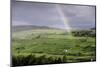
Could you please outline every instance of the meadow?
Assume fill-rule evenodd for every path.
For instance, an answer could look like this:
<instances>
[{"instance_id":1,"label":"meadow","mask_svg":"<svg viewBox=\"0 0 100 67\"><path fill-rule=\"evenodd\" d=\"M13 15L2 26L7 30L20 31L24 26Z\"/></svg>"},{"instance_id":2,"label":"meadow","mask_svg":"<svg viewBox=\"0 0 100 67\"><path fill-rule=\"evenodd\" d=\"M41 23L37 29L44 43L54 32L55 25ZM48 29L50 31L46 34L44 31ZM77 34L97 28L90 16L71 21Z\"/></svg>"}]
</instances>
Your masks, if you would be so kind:
<instances>
[{"instance_id":1,"label":"meadow","mask_svg":"<svg viewBox=\"0 0 100 67\"><path fill-rule=\"evenodd\" d=\"M14 66L20 66L29 65L50 64L65 63L69 63L82 62L86 62L95 61L96 59L96 40L95 40L96 38L94 33L92 32L92 34L90 34L88 33L92 31L84 31L86 30L82 31L75 31L77 30L70 32L72 33L68 33L66 30L54 29L34 29L32 30L12 32L12 61Z\"/></svg>"}]
</instances>

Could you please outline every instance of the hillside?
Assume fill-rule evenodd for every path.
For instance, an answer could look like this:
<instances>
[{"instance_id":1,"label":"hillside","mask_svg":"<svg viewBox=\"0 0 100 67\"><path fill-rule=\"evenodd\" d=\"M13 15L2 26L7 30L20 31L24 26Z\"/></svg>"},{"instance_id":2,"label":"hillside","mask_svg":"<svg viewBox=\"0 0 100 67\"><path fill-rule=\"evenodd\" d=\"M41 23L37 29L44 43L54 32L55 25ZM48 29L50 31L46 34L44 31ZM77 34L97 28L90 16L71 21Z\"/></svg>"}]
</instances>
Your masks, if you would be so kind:
<instances>
[{"instance_id":1,"label":"hillside","mask_svg":"<svg viewBox=\"0 0 100 67\"><path fill-rule=\"evenodd\" d=\"M37 29L52 29L49 27L45 26L41 26L29 25L21 25L23 26L19 25L21 26L12 26L12 32L24 31L28 30Z\"/></svg>"}]
</instances>

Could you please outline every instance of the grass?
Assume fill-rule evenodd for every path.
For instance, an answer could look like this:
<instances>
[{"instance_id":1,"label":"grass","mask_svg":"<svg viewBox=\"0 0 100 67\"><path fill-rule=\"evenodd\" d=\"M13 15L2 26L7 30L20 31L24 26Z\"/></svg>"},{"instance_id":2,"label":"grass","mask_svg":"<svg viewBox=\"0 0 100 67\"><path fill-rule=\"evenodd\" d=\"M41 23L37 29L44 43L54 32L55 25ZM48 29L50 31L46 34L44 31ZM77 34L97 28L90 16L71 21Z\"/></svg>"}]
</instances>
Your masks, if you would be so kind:
<instances>
[{"instance_id":1,"label":"grass","mask_svg":"<svg viewBox=\"0 0 100 67\"><path fill-rule=\"evenodd\" d=\"M57 57L62 59L63 56L66 56L67 58L66 63L71 62L89 61L91 61L91 57L93 60L97 60L95 58L95 38L93 37L76 37L66 33L65 31L61 30L32 30L28 31L25 31L13 33L12 40L12 45L13 43L12 47L13 53L12 53L14 57L22 55L27 57L28 55L32 55L30 54L37 56L35 57L39 57L45 55L47 56L45 57L52 57L57 58ZM68 52L65 52L65 50L68 50ZM87 59L89 60L84 60ZM59 62L62 63L64 62ZM46 64L45 62L44 64Z\"/></svg>"}]
</instances>

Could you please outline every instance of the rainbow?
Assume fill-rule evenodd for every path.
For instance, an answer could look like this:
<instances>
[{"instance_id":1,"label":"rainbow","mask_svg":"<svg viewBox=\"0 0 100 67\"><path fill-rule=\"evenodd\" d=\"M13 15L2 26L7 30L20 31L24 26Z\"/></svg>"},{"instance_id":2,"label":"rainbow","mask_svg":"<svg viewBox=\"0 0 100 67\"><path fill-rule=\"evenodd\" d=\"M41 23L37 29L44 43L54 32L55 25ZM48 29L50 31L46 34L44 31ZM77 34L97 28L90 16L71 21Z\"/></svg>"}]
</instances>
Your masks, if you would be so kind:
<instances>
[{"instance_id":1,"label":"rainbow","mask_svg":"<svg viewBox=\"0 0 100 67\"><path fill-rule=\"evenodd\" d=\"M63 23L65 27L65 28L69 34L71 31L71 29L69 25L69 21L68 20L66 16L65 18L64 12L62 10L60 5L56 4L55 6L56 6L57 11L60 16Z\"/></svg>"}]
</instances>

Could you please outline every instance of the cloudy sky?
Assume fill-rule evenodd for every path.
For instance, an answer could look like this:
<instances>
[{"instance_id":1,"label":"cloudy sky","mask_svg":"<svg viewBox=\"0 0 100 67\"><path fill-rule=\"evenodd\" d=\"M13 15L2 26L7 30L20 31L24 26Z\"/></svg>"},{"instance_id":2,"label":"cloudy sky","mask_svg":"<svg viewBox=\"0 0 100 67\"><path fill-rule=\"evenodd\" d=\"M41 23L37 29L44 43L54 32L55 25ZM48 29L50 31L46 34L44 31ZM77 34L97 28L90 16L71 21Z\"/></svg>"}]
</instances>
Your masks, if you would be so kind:
<instances>
[{"instance_id":1,"label":"cloudy sky","mask_svg":"<svg viewBox=\"0 0 100 67\"><path fill-rule=\"evenodd\" d=\"M55 6L56 4L41 3L31 2L12 2L12 25L33 25L42 26L46 26L60 28L65 28L65 26L61 18L61 16L60 16L56 6ZM73 28L88 28L95 27L95 7L93 6L87 6L73 5L69 5L59 4L60 8L63 13L66 20L68 21L66 22L68 25L69 26Z\"/></svg>"}]
</instances>

